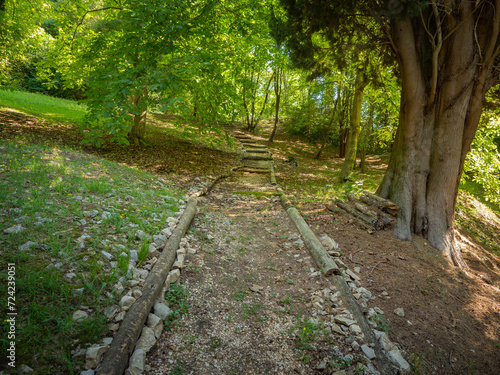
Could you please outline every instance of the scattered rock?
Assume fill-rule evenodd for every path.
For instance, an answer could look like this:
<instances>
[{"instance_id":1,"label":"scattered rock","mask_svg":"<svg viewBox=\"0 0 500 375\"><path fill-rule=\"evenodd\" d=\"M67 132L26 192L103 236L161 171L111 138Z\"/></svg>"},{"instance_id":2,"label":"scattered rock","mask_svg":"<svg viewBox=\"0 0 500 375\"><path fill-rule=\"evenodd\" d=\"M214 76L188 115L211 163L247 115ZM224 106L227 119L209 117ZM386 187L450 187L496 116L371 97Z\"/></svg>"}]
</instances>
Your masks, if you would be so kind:
<instances>
[{"instance_id":1,"label":"scattered rock","mask_svg":"<svg viewBox=\"0 0 500 375\"><path fill-rule=\"evenodd\" d=\"M405 373L410 371L410 366L407 361L403 358L399 350L395 349L397 350L392 350L387 353L387 357L391 363L392 363L401 371Z\"/></svg>"},{"instance_id":2,"label":"scattered rock","mask_svg":"<svg viewBox=\"0 0 500 375\"><path fill-rule=\"evenodd\" d=\"M172 312L172 311L168 306L163 303L156 303L154 306L154 314L160 318L161 320L165 320Z\"/></svg>"},{"instance_id":3,"label":"scattered rock","mask_svg":"<svg viewBox=\"0 0 500 375\"><path fill-rule=\"evenodd\" d=\"M103 355L107 350L108 348L105 346L95 345L89 348L88 347L86 354L86 358L85 369L88 369L95 368L100 361Z\"/></svg>"},{"instance_id":4,"label":"scattered rock","mask_svg":"<svg viewBox=\"0 0 500 375\"><path fill-rule=\"evenodd\" d=\"M96 372L92 369L87 369L89 370L85 370L80 373L80 375L94 375L95 373Z\"/></svg>"},{"instance_id":5,"label":"scattered rock","mask_svg":"<svg viewBox=\"0 0 500 375\"><path fill-rule=\"evenodd\" d=\"M131 296L123 296L119 303L119 306L124 310L128 310L133 304L136 300L137 299Z\"/></svg>"},{"instance_id":6,"label":"scattered rock","mask_svg":"<svg viewBox=\"0 0 500 375\"><path fill-rule=\"evenodd\" d=\"M334 319L335 323L345 326L349 327L355 323L355 321L343 316L335 316Z\"/></svg>"},{"instance_id":7,"label":"scattered rock","mask_svg":"<svg viewBox=\"0 0 500 375\"><path fill-rule=\"evenodd\" d=\"M157 256L159 253L157 249L157 247L155 243L151 243L149 246L148 250L148 254L152 256Z\"/></svg>"},{"instance_id":8,"label":"scattered rock","mask_svg":"<svg viewBox=\"0 0 500 375\"><path fill-rule=\"evenodd\" d=\"M132 291L132 296L137 299L141 297L143 293L142 292L141 290L137 289L136 289Z\"/></svg>"},{"instance_id":9,"label":"scattered rock","mask_svg":"<svg viewBox=\"0 0 500 375\"><path fill-rule=\"evenodd\" d=\"M361 345L361 349L368 359L372 360L372 359L376 358L376 357L375 353L373 349L364 344L365 345Z\"/></svg>"},{"instance_id":10,"label":"scattered rock","mask_svg":"<svg viewBox=\"0 0 500 375\"><path fill-rule=\"evenodd\" d=\"M141 349L146 353L147 353L156 342L156 338L153 330L150 327L144 326L141 335L136 345L136 350Z\"/></svg>"},{"instance_id":11,"label":"scattered rock","mask_svg":"<svg viewBox=\"0 0 500 375\"><path fill-rule=\"evenodd\" d=\"M133 271L133 275L134 279L141 279L145 280L147 277L149 273L148 271L144 269L140 269L134 268Z\"/></svg>"},{"instance_id":12,"label":"scattered rock","mask_svg":"<svg viewBox=\"0 0 500 375\"><path fill-rule=\"evenodd\" d=\"M167 237L165 235L161 234L159 235L153 235L153 241L158 247L167 241Z\"/></svg>"},{"instance_id":13,"label":"scattered rock","mask_svg":"<svg viewBox=\"0 0 500 375\"><path fill-rule=\"evenodd\" d=\"M27 373L34 372L34 370L30 367L24 364L23 363L20 367L21 373Z\"/></svg>"},{"instance_id":14,"label":"scattered rock","mask_svg":"<svg viewBox=\"0 0 500 375\"><path fill-rule=\"evenodd\" d=\"M17 225L13 226L4 230L4 233L7 234L16 234L21 232L27 229L20 224Z\"/></svg>"},{"instance_id":15,"label":"scattered rock","mask_svg":"<svg viewBox=\"0 0 500 375\"><path fill-rule=\"evenodd\" d=\"M117 314L114 318L114 322L118 323L119 322L123 321L124 318L126 314L126 311L121 311L121 312Z\"/></svg>"},{"instance_id":16,"label":"scattered rock","mask_svg":"<svg viewBox=\"0 0 500 375\"><path fill-rule=\"evenodd\" d=\"M129 368L125 371L125 375L138 375L143 374L144 371L146 354L142 349L136 349L130 358L129 364Z\"/></svg>"},{"instance_id":17,"label":"scattered rock","mask_svg":"<svg viewBox=\"0 0 500 375\"><path fill-rule=\"evenodd\" d=\"M169 228L164 228L161 232L161 234L165 236L167 238L168 238L172 235L172 231L171 228L167 227Z\"/></svg>"},{"instance_id":18,"label":"scattered rock","mask_svg":"<svg viewBox=\"0 0 500 375\"><path fill-rule=\"evenodd\" d=\"M181 254L178 254L177 260L175 262L172 267L172 269L182 269L184 265L185 255Z\"/></svg>"},{"instance_id":19,"label":"scattered rock","mask_svg":"<svg viewBox=\"0 0 500 375\"><path fill-rule=\"evenodd\" d=\"M136 239L143 241L149 241L151 240L151 236L143 231L141 230L137 230L135 234Z\"/></svg>"},{"instance_id":20,"label":"scattered rock","mask_svg":"<svg viewBox=\"0 0 500 375\"><path fill-rule=\"evenodd\" d=\"M77 289L73 289L72 291L73 295L78 296L79 296L83 295L84 289L85 288L79 288Z\"/></svg>"},{"instance_id":21,"label":"scattered rock","mask_svg":"<svg viewBox=\"0 0 500 375\"><path fill-rule=\"evenodd\" d=\"M116 306L108 306L104 311L105 315L109 321L113 316L114 316L118 309Z\"/></svg>"},{"instance_id":22,"label":"scattered rock","mask_svg":"<svg viewBox=\"0 0 500 375\"><path fill-rule=\"evenodd\" d=\"M148 314L147 326L152 329L154 333L156 338L160 338L162 331L163 333L163 324L162 320L156 315L154 314Z\"/></svg>"},{"instance_id":23,"label":"scattered rock","mask_svg":"<svg viewBox=\"0 0 500 375\"><path fill-rule=\"evenodd\" d=\"M362 331L360 327L356 324L354 324L350 326L349 325L349 329L352 333L357 334L363 333L362 332Z\"/></svg>"},{"instance_id":24,"label":"scattered rock","mask_svg":"<svg viewBox=\"0 0 500 375\"><path fill-rule=\"evenodd\" d=\"M264 288L255 284L254 284L250 287L249 288L250 290L256 293L258 293L262 290L264 289Z\"/></svg>"},{"instance_id":25,"label":"scattered rock","mask_svg":"<svg viewBox=\"0 0 500 375\"><path fill-rule=\"evenodd\" d=\"M78 310L74 312L72 317L72 321L76 322L87 319L88 317L88 313L82 310Z\"/></svg>"},{"instance_id":26,"label":"scattered rock","mask_svg":"<svg viewBox=\"0 0 500 375\"><path fill-rule=\"evenodd\" d=\"M76 278L77 275L75 273L69 272L64 275L65 280L70 281L71 281L75 278Z\"/></svg>"},{"instance_id":27,"label":"scattered rock","mask_svg":"<svg viewBox=\"0 0 500 375\"><path fill-rule=\"evenodd\" d=\"M83 211L83 215L88 217L93 218L97 216L99 212L96 210L93 210L89 211Z\"/></svg>"},{"instance_id":28,"label":"scattered rock","mask_svg":"<svg viewBox=\"0 0 500 375\"><path fill-rule=\"evenodd\" d=\"M20 246L19 245L19 250L22 251L26 251L30 249L32 247L37 246L37 244L36 242L28 241L27 242Z\"/></svg>"},{"instance_id":29,"label":"scattered rock","mask_svg":"<svg viewBox=\"0 0 500 375\"><path fill-rule=\"evenodd\" d=\"M180 271L179 269L175 269L170 271L167 277L166 282L167 285L174 282L178 280L180 276Z\"/></svg>"},{"instance_id":30,"label":"scattered rock","mask_svg":"<svg viewBox=\"0 0 500 375\"><path fill-rule=\"evenodd\" d=\"M102 249L101 253L108 261L112 260L114 256L108 252L107 252L103 250Z\"/></svg>"},{"instance_id":31,"label":"scattered rock","mask_svg":"<svg viewBox=\"0 0 500 375\"><path fill-rule=\"evenodd\" d=\"M111 337L107 337L103 338L102 342L105 346L109 347L111 345L113 338Z\"/></svg>"},{"instance_id":32,"label":"scattered rock","mask_svg":"<svg viewBox=\"0 0 500 375\"><path fill-rule=\"evenodd\" d=\"M320 237L320 240L324 247L328 250L337 250L339 247L338 243L337 243L327 235L325 234Z\"/></svg>"},{"instance_id":33,"label":"scattered rock","mask_svg":"<svg viewBox=\"0 0 500 375\"><path fill-rule=\"evenodd\" d=\"M346 275L347 275L352 278L352 280L356 281L360 281L361 280L359 276L357 275L352 271L350 269L346 269L345 271Z\"/></svg>"},{"instance_id":34,"label":"scattered rock","mask_svg":"<svg viewBox=\"0 0 500 375\"><path fill-rule=\"evenodd\" d=\"M403 317L405 316L404 309L402 308L397 308L394 310L394 314L398 316Z\"/></svg>"},{"instance_id":35,"label":"scattered rock","mask_svg":"<svg viewBox=\"0 0 500 375\"><path fill-rule=\"evenodd\" d=\"M138 260L138 251L136 250L130 250L129 255L129 262L132 263L137 262Z\"/></svg>"}]
</instances>

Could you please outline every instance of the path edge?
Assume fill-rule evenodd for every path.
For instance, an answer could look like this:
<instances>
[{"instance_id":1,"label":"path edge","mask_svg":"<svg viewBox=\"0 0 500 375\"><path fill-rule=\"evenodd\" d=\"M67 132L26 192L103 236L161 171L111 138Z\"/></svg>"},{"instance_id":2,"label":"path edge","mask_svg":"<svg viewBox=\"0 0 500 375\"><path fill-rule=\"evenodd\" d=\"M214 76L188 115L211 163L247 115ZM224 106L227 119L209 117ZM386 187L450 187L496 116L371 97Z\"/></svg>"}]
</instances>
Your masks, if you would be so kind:
<instances>
[{"instance_id":1,"label":"path edge","mask_svg":"<svg viewBox=\"0 0 500 375\"><path fill-rule=\"evenodd\" d=\"M127 313L119 329L114 337L109 349L105 355L98 371L96 375L122 375L128 364L130 356L141 333L147 318L162 289L169 272L176 258L176 252L196 213L197 200L196 196L190 196L186 207L181 217L177 226L167 242L160 256L153 269L145 280L145 284L142 295L131 307Z\"/></svg>"}]
</instances>

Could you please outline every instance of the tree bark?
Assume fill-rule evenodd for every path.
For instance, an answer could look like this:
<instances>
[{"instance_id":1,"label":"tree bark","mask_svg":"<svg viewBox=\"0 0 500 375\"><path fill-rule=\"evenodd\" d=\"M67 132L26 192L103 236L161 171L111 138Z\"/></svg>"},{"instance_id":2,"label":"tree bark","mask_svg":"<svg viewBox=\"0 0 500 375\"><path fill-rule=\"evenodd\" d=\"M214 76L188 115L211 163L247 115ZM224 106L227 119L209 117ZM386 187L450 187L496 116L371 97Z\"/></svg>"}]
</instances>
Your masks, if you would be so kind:
<instances>
[{"instance_id":1,"label":"tree bark","mask_svg":"<svg viewBox=\"0 0 500 375\"><path fill-rule=\"evenodd\" d=\"M465 159L478 125L485 94L494 82L492 65L499 52L500 1L496 0L493 10L485 6L481 13L474 8L474 3L458 0L452 9L445 9L437 13L440 20L434 22L447 33L440 46L436 65L433 58L435 50L429 40L428 30L414 19L394 19L392 26L392 39L396 50L402 81L400 121L387 171L376 195L387 198L401 207L395 234L398 238L410 240L413 232L428 239L431 245L442 251L455 265L464 266L454 240L454 213L459 184ZM432 93L434 100L428 101ZM421 18L428 19L429 13ZM437 10L431 6L430 12Z\"/></svg>"},{"instance_id":2,"label":"tree bark","mask_svg":"<svg viewBox=\"0 0 500 375\"><path fill-rule=\"evenodd\" d=\"M130 144L139 145L146 145L145 137L146 119L147 112L147 108L143 108L143 101L142 97L138 95L134 95L132 99L133 105L135 112L133 115L133 125L128 135L128 139Z\"/></svg>"},{"instance_id":3,"label":"tree bark","mask_svg":"<svg viewBox=\"0 0 500 375\"><path fill-rule=\"evenodd\" d=\"M349 178L349 174L355 166L358 140L361 129L361 107L364 94L364 90L369 81L364 69L364 68L358 70L355 83L355 92L353 100L350 118L350 125L345 157L343 167L341 173L341 179L345 181Z\"/></svg>"}]
</instances>

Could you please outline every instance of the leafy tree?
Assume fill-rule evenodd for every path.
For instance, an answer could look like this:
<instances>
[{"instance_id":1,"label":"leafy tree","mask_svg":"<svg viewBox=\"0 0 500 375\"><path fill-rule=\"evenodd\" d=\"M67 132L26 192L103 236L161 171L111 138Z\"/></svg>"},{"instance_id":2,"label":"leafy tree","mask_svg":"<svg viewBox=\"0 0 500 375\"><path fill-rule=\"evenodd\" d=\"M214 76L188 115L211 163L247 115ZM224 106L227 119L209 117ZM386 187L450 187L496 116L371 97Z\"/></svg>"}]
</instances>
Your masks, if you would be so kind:
<instances>
[{"instance_id":1,"label":"leafy tree","mask_svg":"<svg viewBox=\"0 0 500 375\"><path fill-rule=\"evenodd\" d=\"M388 168L377 193L392 200L401 207L395 235L402 239L410 240L412 232L421 235L458 265L464 266L454 240L453 223L458 187L466 156L477 130L486 91L498 83L500 44L500 0L471 2L464 0L447 1L389 0L370 1L362 0L338 1L308 0L281 0L289 16L290 44L298 56L305 60L311 60L310 50L314 50L311 40L314 33L322 33L328 38L332 50L340 50L336 35L365 31L365 35L373 38L369 48L374 48L377 39L390 47L390 55L397 64L401 82L400 120Z\"/></svg>"}]
</instances>

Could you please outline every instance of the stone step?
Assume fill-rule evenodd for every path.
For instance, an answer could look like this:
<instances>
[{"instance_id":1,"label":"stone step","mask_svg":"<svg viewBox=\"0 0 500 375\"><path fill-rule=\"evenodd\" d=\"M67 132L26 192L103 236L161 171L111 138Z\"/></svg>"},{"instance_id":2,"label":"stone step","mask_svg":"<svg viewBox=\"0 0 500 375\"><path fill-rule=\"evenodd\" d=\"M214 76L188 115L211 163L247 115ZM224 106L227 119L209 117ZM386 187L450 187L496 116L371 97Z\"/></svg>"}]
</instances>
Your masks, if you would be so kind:
<instances>
[{"instance_id":1,"label":"stone step","mask_svg":"<svg viewBox=\"0 0 500 375\"><path fill-rule=\"evenodd\" d=\"M243 166L246 167L257 169L262 169L269 170L270 172L271 166L270 161L256 160L252 160L244 159L243 161L242 159Z\"/></svg>"},{"instance_id":2,"label":"stone step","mask_svg":"<svg viewBox=\"0 0 500 375\"><path fill-rule=\"evenodd\" d=\"M267 149L267 146L254 143L251 143L243 142L241 143L243 147L260 148L260 149L265 148Z\"/></svg>"},{"instance_id":3,"label":"stone step","mask_svg":"<svg viewBox=\"0 0 500 375\"><path fill-rule=\"evenodd\" d=\"M249 148L251 149L244 149L243 151L247 153L256 153L260 154L264 153L265 154L269 154L269 150L267 149L255 149Z\"/></svg>"},{"instance_id":4,"label":"stone step","mask_svg":"<svg viewBox=\"0 0 500 375\"><path fill-rule=\"evenodd\" d=\"M247 154L242 157L243 160L264 160L271 161L274 159L270 156L254 155L249 155Z\"/></svg>"}]
</instances>

